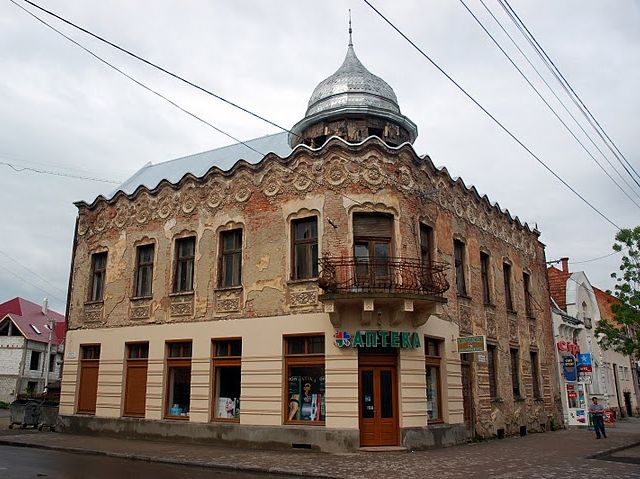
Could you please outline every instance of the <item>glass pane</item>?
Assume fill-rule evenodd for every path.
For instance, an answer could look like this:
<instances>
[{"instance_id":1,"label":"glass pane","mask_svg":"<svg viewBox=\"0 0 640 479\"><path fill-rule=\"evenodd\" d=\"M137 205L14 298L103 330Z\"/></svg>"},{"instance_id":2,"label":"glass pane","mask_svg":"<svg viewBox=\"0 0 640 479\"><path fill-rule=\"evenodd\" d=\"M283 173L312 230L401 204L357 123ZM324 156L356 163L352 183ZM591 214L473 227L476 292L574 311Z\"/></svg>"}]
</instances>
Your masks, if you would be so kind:
<instances>
[{"instance_id":1,"label":"glass pane","mask_svg":"<svg viewBox=\"0 0 640 479\"><path fill-rule=\"evenodd\" d=\"M355 243L354 253L356 258L356 274L359 282L366 281L368 277L368 273L369 251L367 243Z\"/></svg>"},{"instance_id":2,"label":"glass pane","mask_svg":"<svg viewBox=\"0 0 640 479\"><path fill-rule=\"evenodd\" d=\"M388 277L389 275L388 261L389 255L389 243L376 243L374 249L374 254L376 265L376 277Z\"/></svg>"},{"instance_id":3,"label":"glass pane","mask_svg":"<svg viewBox=\"0 0 640 479\"><path fill-rule=\"evenodd\" d=\"M315 353L324 353L325 349L324 336L316 336L308 338L308 353L312 354Z\"/></svg>"},{"instance_id":4,"label":"glass pane","mask_svg":"<svg viewBox=\"0 0 640 479\"><path fill-rule=\"evenodd\" d=\"M438 398L438 368L433 366L426 366L426 383L427 405L427 410L428 418L432 420L439 419Z\"/></svg>"},{"instance_id":5,"label":"glass pane","mask_svg":"<svg viewBox=\"0 0 640 479\"><path fill-rule=\"evenodd\" d=\"M171 367L169 370L169 395L167 409L168 416L187 416L189 412L190 398L190 389L191 367Z\"/></svg>"},{"instance_id":6,"label":"glass pane","mask_svg":"<svg viewBox=\"0 0 640 479\"><path fill-rule=\"evenodd\" d=\"M222 418L239 418L240 414L241 366L231 366L229 367L216 367L216 374L215 378L216 384L215 403L215 417Z\"/></svg>"},{"instance_id":7,"label":"glass pane","mask_svg":"<svg viewBox=\"0 0 640 479\"><path fill-rule=\"evenodd\" d=\"M381 418L393 418L393 394L392 373L388 370L382 370L380 373L380 391L381 413Z\"/></svg>"},{"instance_id":8,"label":"glass pane","mask_svg":"<svg viewBox=\"0 0 640 479\"><path fill-rule=\"evenodd\" d=\"M373 370L365 370L361 372L361 390L362 418L374 418L374 404L375 406L373 387Z\"/></svg>"},{"instance_id":9,"label":"glass pane","mask_svg":"<svg viewBox=\"0 0 640 479\"><path fill-rule=\"evenodd\" d=\"M313 421L320 421L325 419L325 387L324 366L302 366L300 367L290 367L288 373L288 393L289 401L288 420Z\"/></svg>"},{"instance_id":10,"label":"glass pane","mask_svg":"<svg viewBox=\"0 0 640 479\"><path fill-rule=\"evenodd\" d=\"M298 244L295 248L295 265L296 269L295 274L296 279L302 279L310 277L310 260L309 255L310 249L310 245L306 244Z\"/></svg>"},{"instance_id":11,"label":"glass pane","mask_svg":"<svg viewBox=\"0 0 640 479\"><path fill-rule=\"evenodd\" d=\"M287 354L305 354L305 337L294 337L292 338L288 338L287 341L288 349Z\"/></svg>"}]
</instances>

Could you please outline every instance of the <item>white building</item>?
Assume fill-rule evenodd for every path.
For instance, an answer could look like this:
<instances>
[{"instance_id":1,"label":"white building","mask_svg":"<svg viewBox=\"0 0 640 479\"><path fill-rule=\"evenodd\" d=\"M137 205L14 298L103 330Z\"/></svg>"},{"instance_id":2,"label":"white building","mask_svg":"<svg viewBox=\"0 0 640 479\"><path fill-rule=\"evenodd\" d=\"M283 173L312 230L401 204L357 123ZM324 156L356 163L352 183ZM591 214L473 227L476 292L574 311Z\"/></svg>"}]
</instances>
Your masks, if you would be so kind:
<instances>
[{"instance_id":1,"label":"white building","mask_svg":"<svg viewBox=\"0 0 640 479\"><path fill-rule=\"evenodd\" d=\"M39 305L18 297L0 304L0 401L10 402L16 399L19 394L37 394L43 392L45 385L45 373L49 388L59 388L61 376L65 330L65 317L51 310L45 315Z\"/></svg>"}]
</instances>

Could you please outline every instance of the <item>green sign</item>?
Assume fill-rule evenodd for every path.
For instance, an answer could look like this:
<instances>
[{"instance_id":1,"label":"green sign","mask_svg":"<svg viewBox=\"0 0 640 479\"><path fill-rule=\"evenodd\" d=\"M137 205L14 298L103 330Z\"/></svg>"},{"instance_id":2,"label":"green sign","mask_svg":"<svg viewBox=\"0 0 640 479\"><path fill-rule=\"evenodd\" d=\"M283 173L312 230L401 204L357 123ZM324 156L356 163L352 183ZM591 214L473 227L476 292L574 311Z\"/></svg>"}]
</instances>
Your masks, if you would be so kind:
<instances>
[{"instance_id":1,"label":"green sign","mask_svg":"<svg viewBox=\"0 0 640 479\"><path fill-rule=\"evenodd\" d=\"M358 330L353 334L346 331L336 331L334 336L335 344L339 347L352 347L356 348L360 347L377 348L375 347L409 348L421 348L420 336L414 332L388 331L381 330L363 331Z\"/></svg>"},{"instance_id":2,"label":"green sign","mask_svg":"<svg viewBox=\"0 0 640 479\"><path fill-rule=\"evenodd\" d=\"M466 337L461 337L457 338L458 352L462 354L463 353L477 353L486 351L486 345L485 336L470 336Z\"/></svg>"}]
</instances>

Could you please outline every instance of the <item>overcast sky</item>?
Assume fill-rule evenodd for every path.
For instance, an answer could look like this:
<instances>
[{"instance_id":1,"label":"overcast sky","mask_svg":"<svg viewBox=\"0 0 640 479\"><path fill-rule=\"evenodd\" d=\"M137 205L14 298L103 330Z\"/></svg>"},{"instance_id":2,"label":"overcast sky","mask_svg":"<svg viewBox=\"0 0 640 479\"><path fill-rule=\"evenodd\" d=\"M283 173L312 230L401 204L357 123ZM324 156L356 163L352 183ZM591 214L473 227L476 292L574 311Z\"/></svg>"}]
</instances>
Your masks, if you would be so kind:
<instances>
[{"instance_id":1,"label":"overcast sky","mask_svg":"<svg viewBox=\"0 0 640 479\"><path fill-rule=\"evenodd\" d=\"M576 262L609 255L616 229L582 203L502 131L364 3L356 0L292 1L100 1L40 0L38 4L288 128L302 118L314 87L338 68L346 53L348 7L353 11L354 43L358 57L370 71L386 80L397 94L402 112L418 125L417 153L430 155L432 160L533 226L537 224L549 260L567 256ZM229 144L233 141L202 124L123 77L6 1L0 1L0 161L58 173L116 181L125 179L149 161L155 163ZM619 227L639 225L640 210L612 183L554 117L457 0L371 1L542 159ZM636 170L640 172L638 122L640 115L640 1L588 1L514 0L510 3ZM47 295L52 308L64 313L77 199L90 200L118 185L14 170L0 163L0 302L18 295L39 303ZM278 132L278 130L143 65L42 13L37 13L76 40L186 108L242 140ZM555 107L556 102L488 15L479 0L464 0ZM571 266L572 270L585 270L593 285L611 289L610 272L618 268L619 255ZM483 0L528 54L536 59L496 0ZM640 188L627 176L632 192L575 126L579 138L640 205ZM622 171L616 159L609 153L608 159Z\"/></svg>"}]
</instances>

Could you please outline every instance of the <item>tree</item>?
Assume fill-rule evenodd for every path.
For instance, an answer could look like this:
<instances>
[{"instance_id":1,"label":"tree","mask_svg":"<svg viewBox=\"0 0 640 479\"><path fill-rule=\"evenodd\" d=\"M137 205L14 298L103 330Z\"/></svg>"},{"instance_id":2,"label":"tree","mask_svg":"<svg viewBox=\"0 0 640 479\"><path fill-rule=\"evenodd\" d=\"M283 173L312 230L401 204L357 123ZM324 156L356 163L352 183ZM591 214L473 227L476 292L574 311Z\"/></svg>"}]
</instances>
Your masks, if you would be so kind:
<instances>
[{"instance_id":1,"label":"tree","mask_svg":"<svg viewBox=\"0 0 640 479\"><path fill-rule=\"evenodd\" d=\"M606 349L611 349L630 356L640 357L640 225L632 229L622 229L615 236L614 250L623 254L618 272L610 274L616 281L613 294L620 302L611 306L614 314L614 321L610 322L605 319L600 321L595 331L601 345Z\"/></svg>"}]
</instances>

